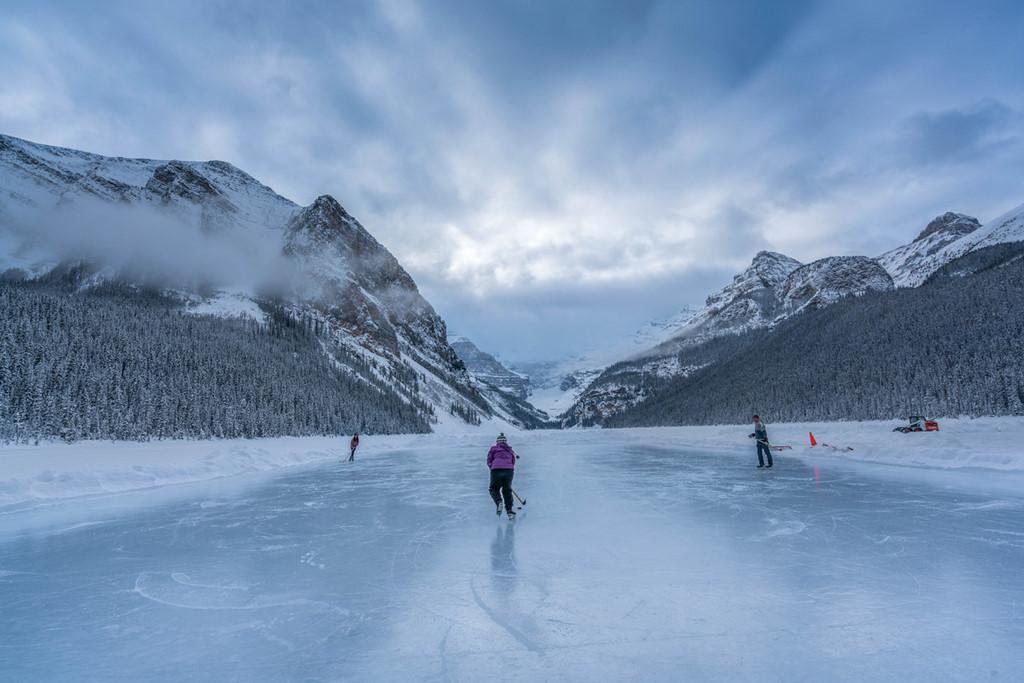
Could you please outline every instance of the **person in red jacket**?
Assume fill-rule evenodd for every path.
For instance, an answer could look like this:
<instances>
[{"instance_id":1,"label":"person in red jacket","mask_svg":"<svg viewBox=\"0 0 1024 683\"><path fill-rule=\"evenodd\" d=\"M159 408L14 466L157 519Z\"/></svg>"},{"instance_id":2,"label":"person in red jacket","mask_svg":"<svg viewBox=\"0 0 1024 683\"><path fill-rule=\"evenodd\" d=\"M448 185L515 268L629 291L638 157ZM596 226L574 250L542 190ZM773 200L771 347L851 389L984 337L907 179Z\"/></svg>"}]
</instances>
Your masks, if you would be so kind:
<instances>
[{"instance_id":1,"label":"person in red jacket","mask_svg":"<svg viewBox=\"0 0 1024 683\"><path fill-rule=\"evenodd\" d=\"M516 514L513 509L513 498L511 486L514 474L515 463L518 457L508 444L506 436L502 433L497 437L495 445L490 448L487 457L487 464L490 469L490 483L489 492L496 506L496 514L500 517L503 503L507 514L510 519L514 518Z\"/></svg>"},{"instance_id":2,"label":"person in red jacket","mask_svg":"<svg viewBox=\"0 0 1024 683\"><path fill-rule=\"evenodd\" d=\"M350 442L350 456L348 461L353 461L356 450L359 445L359 436L357 432L353 436Z\"/></svg>"}]
</instances>

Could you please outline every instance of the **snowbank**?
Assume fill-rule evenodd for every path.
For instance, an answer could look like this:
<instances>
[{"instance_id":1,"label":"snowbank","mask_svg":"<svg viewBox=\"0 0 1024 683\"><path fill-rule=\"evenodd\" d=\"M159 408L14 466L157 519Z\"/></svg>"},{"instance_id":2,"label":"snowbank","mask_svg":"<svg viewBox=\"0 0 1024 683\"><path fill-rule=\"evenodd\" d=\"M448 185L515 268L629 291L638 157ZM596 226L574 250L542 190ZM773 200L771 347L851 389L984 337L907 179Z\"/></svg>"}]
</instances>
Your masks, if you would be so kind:
<instances>
[{"instance_id":1,"label":"snowbank","mask_svg":"<svg viewBox=\"0 0 1024 683\"><path fill-rule=\"evenodd\" d=\"M340 457L347 439L309 438L281 438L257 440L122 442L82 442L74 444L48 444L37 446L0 446L0 506L105 493L111 493L198 481L311 463Z\"/></svg>"}]
</instances>

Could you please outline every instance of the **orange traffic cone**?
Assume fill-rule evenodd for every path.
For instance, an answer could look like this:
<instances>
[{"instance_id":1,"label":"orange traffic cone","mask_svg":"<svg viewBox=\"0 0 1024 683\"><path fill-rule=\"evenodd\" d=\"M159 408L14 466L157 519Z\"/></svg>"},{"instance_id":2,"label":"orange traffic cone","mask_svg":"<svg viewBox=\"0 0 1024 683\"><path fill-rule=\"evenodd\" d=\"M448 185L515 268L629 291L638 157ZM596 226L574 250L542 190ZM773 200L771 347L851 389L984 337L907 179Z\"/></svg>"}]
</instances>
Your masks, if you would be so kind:
<instances>
[{"instance_id":1,"label":"orange traffic cone","mask_svg":"<svg viewBox=\"0 0 1024 683\"><path fill-rule=\"evenodd\" d=\"M809 432L810 444L812 447L817 445L817 442L813 434L813 432Z\"/></svg>"}]
</instances>

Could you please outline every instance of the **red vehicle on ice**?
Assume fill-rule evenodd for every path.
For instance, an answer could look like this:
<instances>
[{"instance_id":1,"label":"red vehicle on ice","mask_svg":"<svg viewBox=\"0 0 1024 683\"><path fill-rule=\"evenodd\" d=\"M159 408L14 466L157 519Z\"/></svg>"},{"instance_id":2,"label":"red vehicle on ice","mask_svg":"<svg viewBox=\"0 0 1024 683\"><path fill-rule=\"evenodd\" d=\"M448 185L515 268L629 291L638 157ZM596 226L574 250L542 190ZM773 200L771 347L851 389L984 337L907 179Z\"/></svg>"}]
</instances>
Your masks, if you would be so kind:
<instances>
[{"instance_id":1,"label":"red vehicle on ice","mask_svg":"<svg viewBox=\"0 0 1024 683\"><path fill-rule=\"evenodd\" d=\"M928 431L939 431L939 425L937 421L927 419L922 416L909 416L909 425L895 427L893 431L905 433Z\"/></svg>"}]
</instances>

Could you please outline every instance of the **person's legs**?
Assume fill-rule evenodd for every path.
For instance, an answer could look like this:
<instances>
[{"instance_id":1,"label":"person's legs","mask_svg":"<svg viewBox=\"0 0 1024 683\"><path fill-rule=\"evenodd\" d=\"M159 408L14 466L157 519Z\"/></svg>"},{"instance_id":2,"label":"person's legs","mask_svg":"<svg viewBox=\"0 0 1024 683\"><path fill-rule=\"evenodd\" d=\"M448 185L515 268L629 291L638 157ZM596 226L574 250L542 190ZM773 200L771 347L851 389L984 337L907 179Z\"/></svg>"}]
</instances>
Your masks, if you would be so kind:
<instances>
[{"instance_id":1,"label":"person's legs","mask_svg":"<svg viewBox=\"0 0 1024 683\"><path fill-rule=\"evenodd\" d=\"M489 492L493 502L497 505L501 505L501 501L500 488L502 484L500 476L501 470L496 470L492 469L490 472L490 481Z\"/></svg>"},{"instance_id":2,"label":"person's legs","mask_svg":"<svg viewBox=\"0 0 1024 683\"><path fill-rule=\"evenodd\" d=\"M352 461L354 460L355 448L352 448L350 454L350 458L347 460Z\"/></svg>"},{"instance_id":3,"label":"person's legs","mask_svg":"<svg viewBox=\"0 0 1024 683\"><path fill-rule=\"evenodd\" d=\"M507 472L503 482L501 490L503 497L506 511L511 512L513 509L513 500L511 484L514 476L514 470L508 469L503 472Z\"/></svg>"},{"instance_id":4,"label":"person's legs","mask_svg":"<svg viewBox=\"0 0 1024 683\"><path fill-rule=\"evenodd\" d=\"M767 462L767 467L773 467L773 461L770 446L766 444L764 446Z\"/></svg>"},{"instance_id":5,"label":"person's legs","mask_svg":"<svg viewBox=\"0 0 1024 683\"><path fill-rule=\"evenodd\" d=\"M773 462L770 447L762 442L758 442L757 446L759 463L763 465L764 464L764 460L762 456L762 451L767 460L767 466L772 468Z\"/></svg>"},{"instance_id":6,"label":"person's legs","mask_svg":"<svg viewBox=\"0 0 1024 683\"><path fill-rule=\"evenodd\" d=\"M762 454L763 444L759 441L756 448L759 465L759 467L764 467L764 460Z\"/></svg>"}]
</instances>

